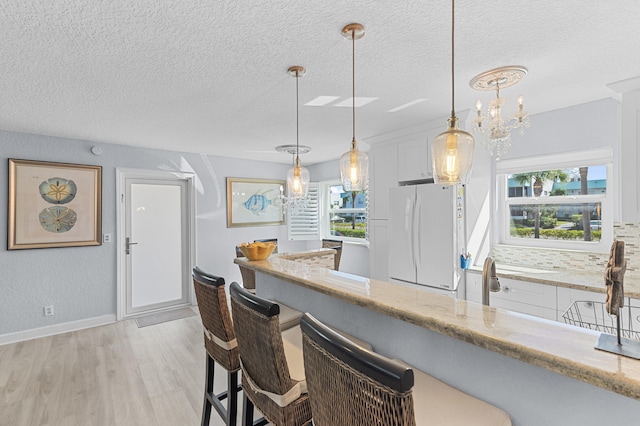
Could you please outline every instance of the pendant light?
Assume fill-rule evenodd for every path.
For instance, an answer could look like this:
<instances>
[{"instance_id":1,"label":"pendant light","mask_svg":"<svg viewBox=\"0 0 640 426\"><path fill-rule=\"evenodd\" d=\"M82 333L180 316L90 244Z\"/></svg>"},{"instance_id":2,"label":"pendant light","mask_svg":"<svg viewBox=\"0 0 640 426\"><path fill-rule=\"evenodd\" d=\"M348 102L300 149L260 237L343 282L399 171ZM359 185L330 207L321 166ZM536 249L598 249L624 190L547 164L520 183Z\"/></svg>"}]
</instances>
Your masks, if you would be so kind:
<instances>
[{"instance_id":1,"label":"pendant light","mask_svg":"<svg viewBox=\"0 0 640 426\"><path fill-rule=\"evenodd\" d=\"M366 190L368 185L368 157L364 152L358 151L355 133L355 125L356 121L355 116L355 40L362 38L364 35L364 28L361 24L353 23L346 26L342 29L342 35L352 41L352 124L353 132L351 145L351 149L340 157L340 170L342 183L344 191L359 191Z\"/></svg>"},{"instance_id":2,"label":"pendant light","mask_svg":"<svg viewBox=\"0 0 640 426\"><path fill-rule=\"evenodd\" d=\"M434 182L447 185L465 184L469 177L471 169L475 142L473 136L469 133L458 128L458 119L455 114L454 99L455 98L454 83L454 5L455 0L452 0L451 67L451 106L452 104L451 116L448 120L448 127L446 131L438 135L434 140L432 144L432 151Z\"/></svg>"},{"instance_id":3,"label":"pendant light","mask_svg":"<svg viewBox=\"0 0 640 426\"><path fill-rule=\"evenodd\" d=\"M299 152L299 104L298 83L299 79L305 75L306 69L301 66L293 66L288 69L288 74L296 78L296 145L294 165L287 173L287 189L289 202L293 199L301 199L306 197L308 192L310 178L310 174L308 170L300 165Z\"/></svg>"}]
</instances>

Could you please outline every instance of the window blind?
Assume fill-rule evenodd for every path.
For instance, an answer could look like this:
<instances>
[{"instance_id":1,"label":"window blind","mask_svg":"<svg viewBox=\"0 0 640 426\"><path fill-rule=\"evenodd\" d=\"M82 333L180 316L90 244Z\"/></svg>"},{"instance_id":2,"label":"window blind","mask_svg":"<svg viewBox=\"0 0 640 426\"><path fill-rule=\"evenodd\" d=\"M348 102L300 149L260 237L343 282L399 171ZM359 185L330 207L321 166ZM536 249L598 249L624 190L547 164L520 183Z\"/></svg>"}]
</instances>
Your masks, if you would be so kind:
<instances>
[{"instance_id":1,"label":"window blind","mask_svg":"<svg viewBox=\"0 0 640 426\"><path fill-rule=\"evenodd\" d=\"M308 193L309 200L304 207L297 209L292 215L291 209L287 208L288 240L320 240L319 211L319 188L318 183L310 183Z\"/></svg>"}]
</instances>

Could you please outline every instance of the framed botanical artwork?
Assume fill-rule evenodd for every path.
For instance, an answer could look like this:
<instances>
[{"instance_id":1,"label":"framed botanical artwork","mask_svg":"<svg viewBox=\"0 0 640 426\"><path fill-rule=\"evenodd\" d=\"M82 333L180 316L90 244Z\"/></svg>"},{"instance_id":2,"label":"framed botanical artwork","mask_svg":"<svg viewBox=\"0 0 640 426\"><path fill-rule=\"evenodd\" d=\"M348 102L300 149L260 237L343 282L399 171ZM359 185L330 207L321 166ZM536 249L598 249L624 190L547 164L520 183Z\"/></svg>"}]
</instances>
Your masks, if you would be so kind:
<instances>
[{"instance_id":1,"label":"framed botanical artwork","mask_svg":"<svg viewBox=\"0 0 640 426\"><path fill-rule=\"evenodd\" d=\"M102 167L96 166L13 159L9 159L8 250L101 245L101 211Z\"/></svg>"},{"instance_id":2,"label":"framed botanical artwork","mask_svg":"<svg viewBox=\"0 0 640 426\"><path fill-rule=\"evenodd\" d=\"M227 177L227 227L261 226L270 225L281 225L285 223L284 212L280 197L284 190L285 180L275 180L240 178L231 178Z\"/></svg>"}]
</instances>

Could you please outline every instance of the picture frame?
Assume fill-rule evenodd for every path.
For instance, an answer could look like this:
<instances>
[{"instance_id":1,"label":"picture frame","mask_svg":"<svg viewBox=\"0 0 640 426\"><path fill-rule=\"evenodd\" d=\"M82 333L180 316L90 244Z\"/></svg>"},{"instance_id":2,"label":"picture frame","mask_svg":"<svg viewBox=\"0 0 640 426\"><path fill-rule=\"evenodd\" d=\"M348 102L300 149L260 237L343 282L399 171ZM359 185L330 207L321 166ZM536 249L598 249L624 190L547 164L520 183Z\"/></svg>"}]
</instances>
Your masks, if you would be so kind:
<instances>
[{"instance_id":1,"label":"picture frame","mask_svg":"<svg viewBox=\"0 0 640 426\"><path fill-rule=\"evenodd\" d=\"M98 166L15 159L9 159L8 250L85 246L101 246L102 218L102 167Z\"/></svg>"},{"instance_id":2,"label":"picture frame","mask_svg":"<svg viewBox=\"0 0 640 426\"><path fill-rule=\"evenodd\" d=\"M275 225L285 225L285 214L280 198L284 192L285 180L277 180L227 177L227 228Z\"/></svg>"}]
</instances>

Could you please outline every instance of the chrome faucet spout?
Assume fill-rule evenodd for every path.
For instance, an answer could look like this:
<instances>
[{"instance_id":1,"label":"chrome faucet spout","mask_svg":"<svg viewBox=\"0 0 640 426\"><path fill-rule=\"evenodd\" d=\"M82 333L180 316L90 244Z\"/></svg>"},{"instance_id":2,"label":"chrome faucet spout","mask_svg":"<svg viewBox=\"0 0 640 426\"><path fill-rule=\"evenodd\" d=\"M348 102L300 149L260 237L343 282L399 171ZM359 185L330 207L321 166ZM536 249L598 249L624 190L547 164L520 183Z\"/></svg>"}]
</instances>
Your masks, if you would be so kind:
<instances>
[{"instance_id":1,"label":"chrome faucet spout","mask_svg":"<svg viewBox=\"0 0 640 426\"><path fill-rule=\"evenodd\" d=\"M496 273L495 262L491 257L487 257L484 262L482 276L482 304L488 306L489 306L489 291L496 292L500 291L500 284Z\"/></svg>"}]
</instances>

